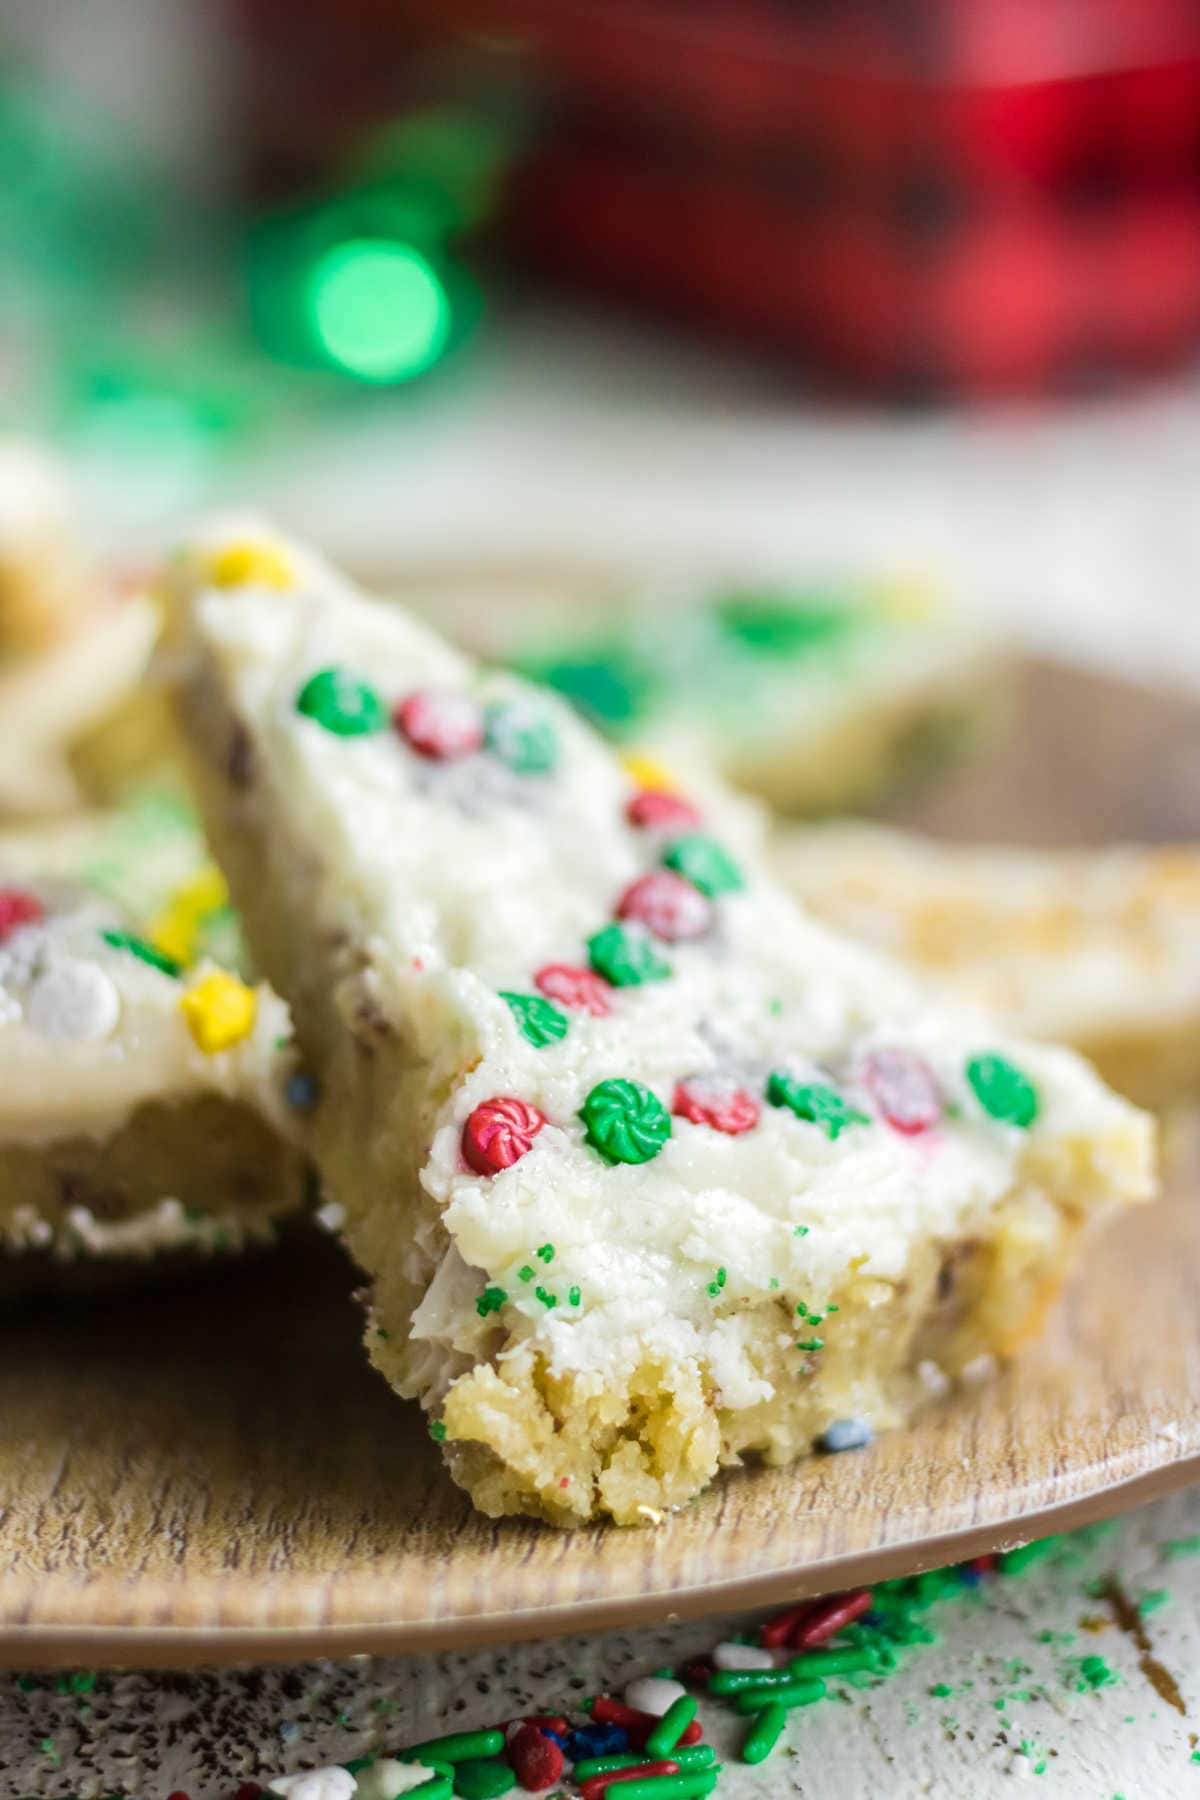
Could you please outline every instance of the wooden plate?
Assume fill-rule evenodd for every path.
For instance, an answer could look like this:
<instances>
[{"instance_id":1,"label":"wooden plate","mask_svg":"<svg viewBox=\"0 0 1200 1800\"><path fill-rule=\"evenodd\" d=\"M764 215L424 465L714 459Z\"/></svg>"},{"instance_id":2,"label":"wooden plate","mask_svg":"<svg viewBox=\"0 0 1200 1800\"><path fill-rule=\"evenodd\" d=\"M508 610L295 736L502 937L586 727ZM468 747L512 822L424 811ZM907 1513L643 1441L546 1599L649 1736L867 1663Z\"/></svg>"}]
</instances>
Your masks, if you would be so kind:
<instances>
[{"instance_id":1,"label":"wooden plate","mask_svg":"<svg viewBox=\"0 0 1200 1800\"><path fill-rule=\"evenodd\" d=\"M353 1273L333 1245L308 1240L174 1286L118 1295L40 1297L0 1323L0 1660L10 1664L223 1662L503 1640L772 1602L939 1563L1114 1512L1200 1475L1200 1316L1194 1285L1200 1262L1200 1149L1183 1143L1165 1201L1120 1223L1096 1246L1044 1340L998 1382L932 1411L914 1431L885 1438L865 1452L730 1475L697 1504L652 1530L561 1533L528 1522L481 1519L445 1477L416 1410L397 1403L361 1357ZM1077 673L1032 669L1021 730L987 765L949 777L923 811L945 831L1058 841L1200 834L1200 706Z\"/></svg>"}]
</instances>

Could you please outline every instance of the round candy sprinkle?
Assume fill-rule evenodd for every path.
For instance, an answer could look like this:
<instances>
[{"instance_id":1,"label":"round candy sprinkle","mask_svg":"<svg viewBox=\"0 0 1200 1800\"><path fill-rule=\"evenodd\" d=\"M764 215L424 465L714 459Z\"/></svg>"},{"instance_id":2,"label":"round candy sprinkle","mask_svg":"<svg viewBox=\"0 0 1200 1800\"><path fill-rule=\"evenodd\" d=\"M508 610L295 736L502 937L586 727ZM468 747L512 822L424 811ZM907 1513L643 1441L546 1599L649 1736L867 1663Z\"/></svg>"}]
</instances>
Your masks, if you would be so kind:
<instances>
[{"instance_id":1,"label":"round candy sprinkle","mask_svg":"<svg viewBox=\"0 0 1200 1800\"><path fill-rule=\"evenodd\" d=\"M205 1054L216 1054L230 1048L248 1036L253 1029L257 1014L257 995L254 989L225 971L216 970L206 976L181 996L179 1003L194 1041Z\"/></svg>"},{"instance_id":2,"label":"round candy sprinkle","mask_svg":"<svg viewBox=\"0 0 1200 1800\"><path fill-rule=\"evenodd\" d=\"M942 1115L942 1101L934 1075L928 1064L915 1053L899 1048L881 1048L868 1054L863 1063L862 1080L884 1120L894 1130L905 1135L914 1135L936 1126Z\"/></svg>"},{"instance_id":3,"label":"round candy sprinkle","mask_svg":"<svg viewBox=\"0 0 1200 1800\"><path fill-rule=\"evenodd\" d=\"M992 1118L1025 1129L1032 1125L1039 1112L1038 1095L1033 1085L1017 1067L998 1054L983 1054L970 1059L966 1066L967 1079L983 1110Z\"/></svg>"},{"instance_id":4,"label":"round candy sprinkle","mask_svg":"<svg viewBox=\"0 0 1200 1800\"><path fill-rule=\"evenodd\" d=\"M620 897L616 910L619 917L641 923L656 937L668 943L701 937L711 924L711 908L704 895L680 876L666 869L649 873L633 882Z\"/></svg>"},{"instance_id":5,"label":"round candy sprinkle","mask_svg":"<svg viewBox=\"0 0 1200 1800\"><path fill-rule=\"evenodd\" d=\"M649 1089L625 1078L613 1078L597 1084L587 1096L579 1115L586 1127L587 1141L609 1162L637 1165L647 1162L657 1155L671 1134L670 1116L660 1101Z\"/></svg>"},{"instance_id":6,"label":"round candy sprinkle","mask_svg":"<svg viewBox=\"0 0 1200 1800\"><path fill-rule=\"evenodd\" d=\"M508 1005L522 1035L537 1048L543 1048L554 1042L561 1041L567 1034L569 1023L567 1016L542 995L530 995L501 990L499 996Z\"/></svg>"},{"instance_id":7,"label":"round candy sprinkle","mask_svg":"<svg viewBox=\"0 0 1200 1800\"><path fill-rule=\"evenodd\" d=\"M523 701L489 707L485 722L486 745L511 769L517 774L536 774L550 772L557 764L559 751L557 735L551 722Z\"/></svg>"},{"instance_id":8,"label":"round candy sprinkle","mask_svg":"<svg viewBox=\"0 0 1200 1800\"><path fill-rule=\"evenodd\" d=\"M110 1037L116 1026L120 1013L120 999L117 987L104 970L93 963L74 958L63 958L49 966L34 980L25 1003L26 1019L35 1030L49 1037L80 1041L97 1041Z\"/></svg>"},{"instance_id":9,"label":"round candy sprinkle","mask_svg":"<svg viewBox=\"0 0 1200 1800\"><path fill-rule=\"evenodd\" d=\"M760 1105L751 1094L732 1080L711 1076L697 1076L679 1082L676 1087L671 1112L696 1124L705 1126L728 1135L738 1135L753 1128L760 1116Z\"/></svg>"},{"instance_id":10,"label":"round candy sprinkle","mask_svg":"<svg viewBox=\"0 0 1200 1800\"><path fill-rule=\"evenodd\" d=\"M0 888L0 943L22 926L41 921L44 916L44 908L36 896L26 890L15 888Z\"/></svg>"},{"instance_id":11,"label":"round candy sprinkle","mask_svg":"<svg viewBox=\"0 0 1200 1800\"><path fill-rule=\"evenodd\" d=\"M475 1172L487 1176L495 1175L512 1166L531 1150L536 1137L546 1122L539 1110L516 1096L496 1096L477 1105L466 1120L463 1128L461 1146L464 1159Z\"/></svg>"},{"instance_id":12,"label":"round candy sprinkle","mask_svg":"<svg viewBox=\"0 0 1200 1800\"><path fill-rule=\"evenodd\" d=\"M419 691L410 695L394 709L393 721L399 731L418 754L434 760L449 760L473 754L482 747L484 739L483 719L478 705L467 695L454 692Z\"/></svg>"},{"instance_id":13,"label":"round candy sprinkle","mask_svg":"<svg viewBox=\"0 0 1200 1800\"><path fill-rule=\"evenodd\" d=\"M508 1754L521 1787L530 1792L542 1792L554 1786L562 1777L564 1765L563 1751L559 1744L532 1723L525 1723L508 1739Z\"/></svg>"},{"instance_id":14,"label":"round candy sprinkle","mask_svg":"<svg viewBox=\"0 0 1200 1800\"><path fill-rule=\"evenodd\" d=\"M659 957L648 934L636 924L613 923L601 929L586 941L592 969L614 987L622 988L670 978L671 966Z\"/></svg>"},{"instance_id":15,"label":"round candy sprinkle","mask_svg":"<svg viewBox=\"0 0 1200 1800\"><path fill-rule=\"evenodd\" d=\"M549 998L573 1009L585 1011L596 1017L609 1015L611 990L608 983L590 969L566 964L547 964L535 973L534 981L539 991Z\"/></svg>"},{"instance_id":16,"label":"round candy sprinkle","mask_svg":"<svg viewBox=\"0 0 1200 1800\"><path fill-rule=\"evenodd\" d=\"M626 816L629 823L638 829L655 830L687 831L700 826L702 819L700 812L692 803L681 796L661 789L648 788L636 793L627 803Z\"/></svg>"},{"instance_id":17,"label":"round candy sprinkle","mask_svg":"<svg viewBox=\"0 0 1200 1800\"><path fill-rule=\"evenodd\" d=\"M173 958L134 934L125 931L105 929L100 932L101 939L112 948L122 950L166 975L176 978L181 972L181 965Z\"/></svg>"},{"instance_id":18,"label":"round candy sprinkle","mask_svg":"<svg viewBox=\"0 0 1200 1800\"><path fill-rule=\"evenodd\" d=\"M665 866L682 876L702 893L710 898L739 890L744 886L744 879L737 865L719 843L702 833L691 833L674 840L665 852L662 860Z\"/></svg>"},{"instance_id":19,"label":"round candy sprinkle","mask_svg":"<svg viewBox=\"0 0 1200 1800\"><path fill-rule=\"evenodd\" d=\"M780 1071L775 1071L768 1077L767 1098L773 1106L789 1108L801 1120L818 1124L831 1140L836 1140L843 1129L854 1124L870 1124L868 1116L854 1108L833 1088L821 1083L803 1083Z\"/></svg>"},{"instance_id":20,"label":"round candy sprinkle","mask_svg":"<svg viewBox=\"0 0 1200 1800\"><path fill-rule=\"evenodd\" d=\"M387 715L382 702L373 688L344 669L334 667L318 671L300 689L295 704L297 711L334 735L345 737L368 735L382 730L387 722Z\"/></svg>"}]
</instances>

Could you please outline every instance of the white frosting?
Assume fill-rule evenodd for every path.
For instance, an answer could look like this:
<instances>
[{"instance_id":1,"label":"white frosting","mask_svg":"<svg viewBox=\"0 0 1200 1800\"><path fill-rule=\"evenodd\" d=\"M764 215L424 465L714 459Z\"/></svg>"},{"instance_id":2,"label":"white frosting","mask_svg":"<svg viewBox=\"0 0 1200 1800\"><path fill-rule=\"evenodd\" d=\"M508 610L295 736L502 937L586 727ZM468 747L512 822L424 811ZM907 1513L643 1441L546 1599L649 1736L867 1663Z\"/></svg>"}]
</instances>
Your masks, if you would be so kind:
<instances>
[{"instance_id":1,"label":"white frosting","mask_svg":"<svg viewBox=\"0 0 1200 1800\"><path fill-rule=\"evenodd\" d=\"M440 1220L439 1242L409 1243L398 1233L397 1255L431 1287L412 1324L414 1387L432 1379L422 1343L442 1352L447 1370L494 1351L496 1320L471 1304L487 1282L505 1290L506 1356L535 1341L553 1371L628 1371L645 1355L704 1360L729 1406L748 1406L771 1391L751 1353L749 1316L781 1292L820 1307L847 1276L900 1278L916 1240L955 1241L1013 1189L1028 1149L1111 1135L1126 1148L1150 1128L1072 1055L1003 1041L987 1023L928 999L906 974L816 925L746 856L744 890L714 899L714 926L702 939L658 946L672 978L615 992L608 1017L570 1010L565 1038L538 1048L521 1033L500 990L531 994L541 964L586 962L585 940L610 921L623 890L657 863L663 839L625 823L632 784L608 749L555 697L474 665L393 608L364 601L312 558L286 547L300 578L294 592L205 589L203 552L225 536L221 527L180 565L196 587L192 631L227 703L251 735L260 805L305 878L303 928L347 932L368 965L343 1000L348 1016L364 997L401 1025L439 1100L420 1181ZM440 766L413 754L395 730L342 738L296 710L296 697L314 672L336 664L366 679L389 711L417 689L464 690L485 707L519 700L553 725L561 755L552 774L516 776L488 752ZM831 1136L764 1100L757 1125L736 1138L676 1117L662 1151L646 1164L610 1166L587 1142L578 1112L595 1084L620 1076L648 1087L668 1109L680 1078L731 1075L760 1099L770 1070L830 1085L871 1118ZM863 1058L872 1047L905 1048L924 1057L954 1112L936 1130L906 1138L880 1122L859 1078ZM473 1174L459 1154L463 1125L475 1106L503 1094L535 1105L548 1121L526 1156L493 1178ZM1028 1133L987 1118L963 1077L968 1057L993 1050L1014 1059L1038 1090L1039 1114Z\"/></svg>"}]
</instances>

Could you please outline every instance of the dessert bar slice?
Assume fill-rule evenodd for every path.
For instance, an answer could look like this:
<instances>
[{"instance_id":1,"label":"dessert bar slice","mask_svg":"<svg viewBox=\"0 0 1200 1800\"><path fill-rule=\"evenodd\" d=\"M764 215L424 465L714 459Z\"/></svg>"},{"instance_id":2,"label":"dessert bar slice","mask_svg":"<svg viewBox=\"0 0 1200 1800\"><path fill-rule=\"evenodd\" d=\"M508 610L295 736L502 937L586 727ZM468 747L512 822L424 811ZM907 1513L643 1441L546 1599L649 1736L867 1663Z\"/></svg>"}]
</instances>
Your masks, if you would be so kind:
<instances>
[{"instance_id":1,"label":"dessert bar slice","mask_svg":"<svg viewBox=\"0 0 1200 1800\"><path fill-rule=\"evenodd\" d=\"M1098 850L1038 851L941 843L868 824L781 829L774 842L775 874L804 905L852 936L903 958L947 992L989 1010L1014 1031L1069 1044L1092 1060L1106 1081L1141 1104L1159 1107L1200 1096L1200 852L1191 847L1120 846Z\"/></svg>"},{"instance_id":2,"label":"dessert bar slice","mask_svg":"<svg viewBox=\"0 0 1200 1800\"><path fill-rule=\"evenodd\" d=\"M269 1234L273 1218L301 1204L306 1166L295 1147L286 1086L297 1068L287 1008L265 985L252 985L213 957L231 959L237 948L222 879L207 858L198 830L175 814L147 809L141 815L93 816L0 835L0 1242L9 1250L41 1250L57 1259L139 1257L174 1249L219 1249Z\"/></svg>"},{"instance_id":3,"label":"dessert bar slice","mask_svg":"<svg viewBox=\"0 0 1200 1800\"><path fill-rule=\"evenodd\" d=\"M1084 1226L1109 1209L1154 1193L1153 1126L1070 1053L1014 1042L811 919L683 793L639 787L603 742L553 693L470 661L394 606L365 599L302 549L243 523L203 531L176 557L171 576L186 643L181 713L195 756L205 818L257 959L290 1003L319 1094L312 1123L315 1154L353 1253L372 1279L367 1348L395 1389L422 1402L455 1476L487 1513L527 1512L564 1524L604 1514L626 1523L685 1500L747 1454L787 1462L838 1421L903 1422L935 1364L951 1374L1035 1330Z\"/></svg>"}]
</instances>

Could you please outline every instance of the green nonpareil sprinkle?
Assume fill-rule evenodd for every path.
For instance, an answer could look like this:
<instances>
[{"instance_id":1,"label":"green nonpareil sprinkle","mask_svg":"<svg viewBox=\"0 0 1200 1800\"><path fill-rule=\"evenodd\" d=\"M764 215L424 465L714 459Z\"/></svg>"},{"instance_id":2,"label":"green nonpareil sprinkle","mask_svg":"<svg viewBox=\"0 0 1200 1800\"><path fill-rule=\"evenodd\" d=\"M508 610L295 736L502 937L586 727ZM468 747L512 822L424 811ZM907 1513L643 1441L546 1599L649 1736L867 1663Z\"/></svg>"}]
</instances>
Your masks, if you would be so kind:
<instances>
[{"instance_id":1,"label":"green nonpareil sprinkle","mask_svg":"<svg viewBox=\"0 0 1200 1800\"><path fill-rule=\"evenodd\" d=\"M537 1257L547 1265L554 1260L555 1252L555 1246L549 1242L537 1248L535 1253Z\"/></svg>"},{"instance_id":2,"label":"green nonpareil sprinkle","mask_svg":"<svg viewBox=\"0 0 1200 1800\"><path fill-rule=\"evenodd\" d=\"M435 1420L429 1424L429 1437L439 1443L444 1442L447 1434L447 1428L444 1422L440 1420Z\"/></svg>"},{"instance_id":3,"label":"green nonpareil sprinkle","mask_svg":"<svg viewBox=\"0 0 1200 1800\"><path fill-rule=\"evenodd\" d=\"M568 1299L568 1303L573 1307L578 1307L581 1303L581 1290L577 1285L573 1285L569 1290Z\"/></svg>"},{"instance_id":4,"label":"green nonpareil sprinkle","mask_svg":"<svg viewBox=\"0 0 1200 1800\"><path fill-rule=\"evenodd\" d=\"M535 1288L535 1296L546 1308L552 1308L558 1304L557 1296L550 1292L540 1285Z\"/></svg>"},{"instance_id":5,"label":"green nonpareil sprinkle","mask_svg":"<svg viewBox=\"0 0 1200 1800\"><path fill-rule=\"evenodd\" d=\"M484 1317L499 1310L506 1302L508 1298L506 1291L498 1286L488 1286L476 1300L476 1309L479 1316Z\"/></svg>"},{"instance_id":6,"label":"green nonpareil sprinkle","mask_svg":"<svg viewBox=\"0 0 1200 1800\"><path fill-rule=\"evenodd\" d=\"M756 1714L741 1747L741 1758L744 1763L756 1764L766 1759L775 1747L787 1724L787 1708L777 1702L771 1702Z\"/></svg>"}]
</instances>

